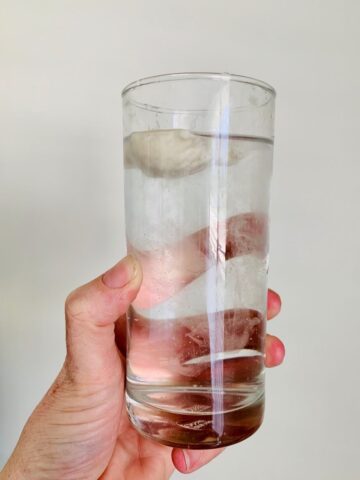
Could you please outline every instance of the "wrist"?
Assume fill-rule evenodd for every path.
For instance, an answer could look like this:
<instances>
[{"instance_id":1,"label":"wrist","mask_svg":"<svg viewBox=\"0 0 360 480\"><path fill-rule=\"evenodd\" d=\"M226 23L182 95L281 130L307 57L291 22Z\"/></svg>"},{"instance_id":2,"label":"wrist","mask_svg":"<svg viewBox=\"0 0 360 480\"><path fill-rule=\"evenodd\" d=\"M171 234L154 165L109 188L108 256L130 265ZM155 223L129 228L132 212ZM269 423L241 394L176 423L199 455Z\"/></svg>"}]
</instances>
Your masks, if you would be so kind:
<instances>
[{"instance_id":1,"label":"wrist","mask_svg":"<svg viewBox=\"0 0 360 480\"><path fill-rule=\"evenodd\" d=\"M0 480L26 480L25 476L21 467L21 463L13 454L9 459L0 473ZM30 480L29 477L27 480Z\"/></svg>"}]
</instances>

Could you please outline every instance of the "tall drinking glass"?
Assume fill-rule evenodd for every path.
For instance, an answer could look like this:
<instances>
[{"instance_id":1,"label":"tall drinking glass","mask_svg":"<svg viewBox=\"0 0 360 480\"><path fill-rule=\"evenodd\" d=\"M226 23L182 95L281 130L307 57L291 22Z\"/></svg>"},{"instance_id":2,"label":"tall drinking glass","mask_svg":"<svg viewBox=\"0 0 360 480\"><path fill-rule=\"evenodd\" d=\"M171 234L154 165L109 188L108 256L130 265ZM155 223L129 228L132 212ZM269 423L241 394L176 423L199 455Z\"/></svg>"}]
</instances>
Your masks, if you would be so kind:
<instances>
[{"instance_id":1,"label":"tall drinking glass","mask_svg":"<svg viewBox=\"0 0 360 480\"><path fill-rule=\"evenodd\" d=\"M264 403L264 352L268 258L268 212L273 144L274 89L264 82L236 75L205 73L180 73L147 78L128 85L123 92L126 233L128 251L141 262L143 273L142 287L128 314L127 384L126 395L129 418L140 433L166 445L191 448L214 448L239 442L254 433L262 422Z\"/></svg>"}]
</instances>

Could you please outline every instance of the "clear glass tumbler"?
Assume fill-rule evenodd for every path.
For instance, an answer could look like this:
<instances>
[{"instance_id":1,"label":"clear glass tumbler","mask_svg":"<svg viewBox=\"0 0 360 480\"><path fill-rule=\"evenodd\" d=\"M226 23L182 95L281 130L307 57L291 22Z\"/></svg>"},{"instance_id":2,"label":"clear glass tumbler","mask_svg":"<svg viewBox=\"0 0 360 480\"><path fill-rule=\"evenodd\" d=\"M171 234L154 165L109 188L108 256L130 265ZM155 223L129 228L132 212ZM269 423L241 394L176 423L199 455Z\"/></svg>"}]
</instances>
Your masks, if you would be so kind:
<instances>
[{"instance_id":1,"label":"clear glass tumbler","mask_svg":"<svg viewBox=\"0 0 360 480\"><path fill-rule=\"evenodd\" d=\"M143 271L143 284L128 313L127 390L127 407L130 419L139 432L166 445L197 449L216 448L244 440L258 429L262 421L264 406L264 352L268 258L268 213L273 144L274 88L261 81L232 74L182 73L150 77L130 84L123 91L126 230L128 251L140 260Z\"/></svg>"}]
</instances>

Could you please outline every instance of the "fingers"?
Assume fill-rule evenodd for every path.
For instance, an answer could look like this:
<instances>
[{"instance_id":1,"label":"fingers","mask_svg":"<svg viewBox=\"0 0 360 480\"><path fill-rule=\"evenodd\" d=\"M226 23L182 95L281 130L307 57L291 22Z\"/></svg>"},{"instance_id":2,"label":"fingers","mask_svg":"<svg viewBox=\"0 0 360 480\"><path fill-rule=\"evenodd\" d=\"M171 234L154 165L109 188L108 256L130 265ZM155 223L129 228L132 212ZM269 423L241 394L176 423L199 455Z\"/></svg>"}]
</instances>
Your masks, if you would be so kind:
<instances>
[{"instance_id":1,"label":"fingers","mask_svg":"<svg viewBox=\"0 0 360 480\"><path fill-rule=\"evenodd\" d=\"M103 373L105 365L109 366L118 355L114 339L114 323L126 310L136 295L141 283L141 269L139 264L132 256L128 256L103 275L72 292L67 299L65 307L66 320L67 362L72 374L83 380L87 378L94 378L99 372Z\"/></svg>"},{"instance_id":2,"label":"fingers","mask_svg":"<svg viewBox=\"0 0 360 480\"><path fill-rule=\"evenodd\" d=\"M281 308L281 299L279 295L274 291L270 289L268 290L267 305L267 317L268 319L272 319L274 317L280 312Z\"/></svg>"},{"instance_id":3,"label":"fingers","mask_svg":"<svg viewBox=\"0 0 360 480\"><path fill-rule=\"evenodd\" d=\"M265 363L266 367L274 367L279 365L282 363L285 356L285 347L281 340L274 336L267 334L265 342ZM268 319L272 319L280 312L281 308L281 298L275 291L268 289L267 311L267 315Z\"/></svg>"},{"instance_id":4,"label":"fingers","mask_svg":"<svg viewBox=\"0 0 360 480\"><path fill-rule=\"evenodd\" d=\"M177 322L171 322L174 333L169 339L168 322L153 323L137 315L137 319L132 328L133 364L134 368L138 363L147 369L153 369L153 361L157 356L157 352L162 351L164 355L169 350L172 359L177 352L184 356L187 350L192 351L196 347L188 333L194 330L198 342L200 333L202 338L206 343L207 329L207 324L202 326L204 318L200 317L179 318ZM242 349L249 340L251 329L254 325L247 316L245 312L252 313L248 310L239 310L234 316L231 311L225 312L224 319L225 336L228 344L226 349ZM284 346L280 340L275 337L269 337L267 344L268 366L276 366L282 362L284 355ZM124 314L116 323L115 331L117 345L122 354L126 355L126 319ZM272 318L279 313L281 306L280 296L272 290L268 290L268 318ZM203 344L202 349L203 354L209 353ZM252 348L262 348L252 344ZM168 369L165 364L165 371ZM232 340L236 343L231 344ZM150 327L152 332L150 336ZM236 318L236 322L232 321Z\"/></svg>"},{"instance_id":5,"label":"fingers","mask_svg":"<svg viewBox=\"0 0 360 480\"><path fill-rule=\"evenodd\" d=\"M127 336L127 323L126 314L124 314L119 317L115 323L115 340L117 347L124 358L126 356Z\"/></svg>"},{"instance_id":6,"label":"fingers","mask_svg":"<svg viewBox=\"0 0 360 480\"><path fill-rule=\"evenodd\" d=\"M282 363L285 356L285 347L281 340L274 336L267 334L265 342L265 363L266 367L274 367L279 365Z\"/></svg>"},{"instance_id":7,"label":"fingers","mask_svg":"<svg viewBox=\"0 0 360 480\"><path fill-rule=\"evenodd\" d=\"M176 448L172 452L172 460L174 465L176 469L182 473L190 473L195 471L210 462L214 458L224 451L224 448L219 449L205 450L188 450Z\"/></svg>"}]
</instances>

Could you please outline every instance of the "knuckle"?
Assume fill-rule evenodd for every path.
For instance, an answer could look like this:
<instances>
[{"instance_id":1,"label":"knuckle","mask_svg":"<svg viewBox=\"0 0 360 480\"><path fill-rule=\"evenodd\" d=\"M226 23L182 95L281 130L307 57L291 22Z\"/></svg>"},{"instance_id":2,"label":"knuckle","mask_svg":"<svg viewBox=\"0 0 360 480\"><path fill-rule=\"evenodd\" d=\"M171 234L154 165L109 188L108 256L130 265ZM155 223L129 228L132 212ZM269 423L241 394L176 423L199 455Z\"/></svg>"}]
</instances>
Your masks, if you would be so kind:
<instances>
[{"instance_id":1,"label":"knuckle","mask_svg":"<svg viewBox=\"0 0 360 480\"><path fill-rule=\"evenodd\" d=\"M77 320L82 319L85 313L84 302L78 288L68 295L65 301L65 314L67 319L72 320Z\"/></svg>"}]
</instances>

